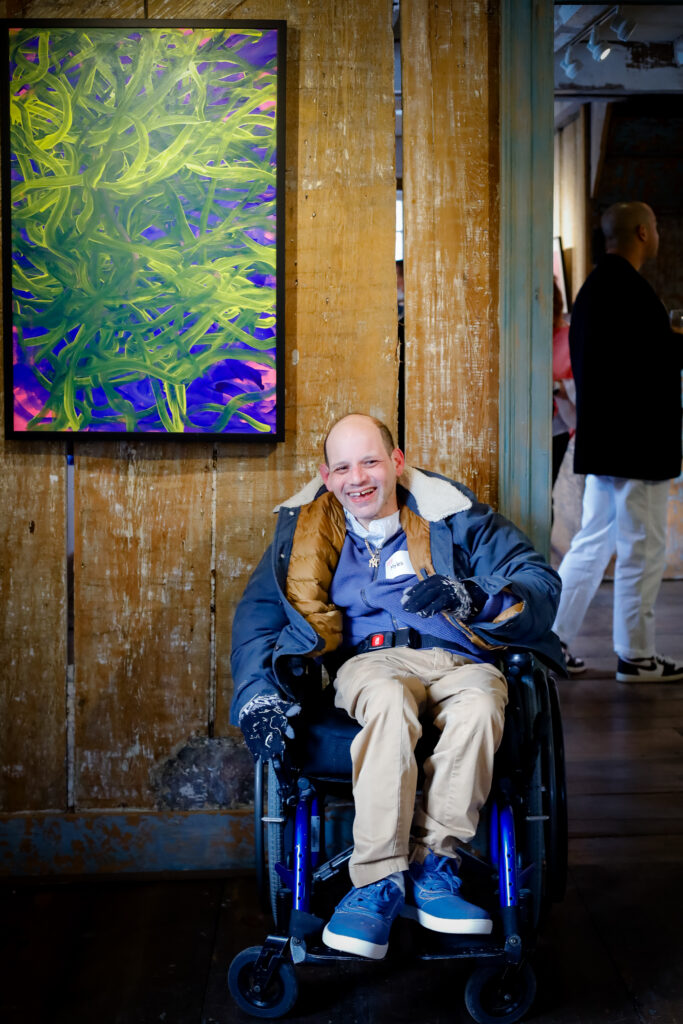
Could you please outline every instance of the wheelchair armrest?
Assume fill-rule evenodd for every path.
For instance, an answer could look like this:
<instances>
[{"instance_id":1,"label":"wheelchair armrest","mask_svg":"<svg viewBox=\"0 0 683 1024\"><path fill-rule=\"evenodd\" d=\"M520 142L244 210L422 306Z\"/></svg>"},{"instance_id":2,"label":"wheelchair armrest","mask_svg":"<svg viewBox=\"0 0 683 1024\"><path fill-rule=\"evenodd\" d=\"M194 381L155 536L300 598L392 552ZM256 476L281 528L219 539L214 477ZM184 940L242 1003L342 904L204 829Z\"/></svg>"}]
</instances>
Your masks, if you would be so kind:
<instances>
[{"instance_id":1,"label":"wheelchair armrest","mask_svg":"<svg viewBox=\"0 0 683 1024\"><path fill-rule=\"evenodd\" d=\"M511 648L504 651L500 658L501 666L501 670L506 677L509 675L516 676L532 668L535 658L531 651Z\"/></svg>"}]
</instances>

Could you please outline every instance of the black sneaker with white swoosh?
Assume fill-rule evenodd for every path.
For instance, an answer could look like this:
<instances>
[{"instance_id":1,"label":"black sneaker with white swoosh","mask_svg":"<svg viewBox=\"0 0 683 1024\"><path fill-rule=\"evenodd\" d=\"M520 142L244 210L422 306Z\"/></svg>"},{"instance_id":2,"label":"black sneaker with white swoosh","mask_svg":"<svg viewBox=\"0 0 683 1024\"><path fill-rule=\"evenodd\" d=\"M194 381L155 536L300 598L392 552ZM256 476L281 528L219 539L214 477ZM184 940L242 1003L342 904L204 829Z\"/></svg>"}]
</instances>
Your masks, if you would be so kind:
<instances>
[{"instance_id":1,"label":"black sneaker with white swoosh","mask_svg":"<svg viewBox=\"0 0 683 1024\"><path fill-rule=\"evenodd\" d=\"M677 664L672 660L658 655L651 658L629 660L619 657L616 675L617 682L671 682L683 680L683 664Z\"/></svg>"}]
</instances>

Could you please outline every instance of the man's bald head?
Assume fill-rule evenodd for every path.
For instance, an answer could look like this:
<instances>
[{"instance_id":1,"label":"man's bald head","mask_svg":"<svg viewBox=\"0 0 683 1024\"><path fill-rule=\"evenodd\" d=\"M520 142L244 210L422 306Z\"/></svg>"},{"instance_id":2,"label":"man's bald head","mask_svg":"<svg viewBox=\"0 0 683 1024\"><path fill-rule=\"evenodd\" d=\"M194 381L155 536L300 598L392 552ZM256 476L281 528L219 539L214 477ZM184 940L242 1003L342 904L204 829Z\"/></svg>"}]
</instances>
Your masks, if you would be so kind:
<instances>
[{"instance_id":1,"label":"man's bald head","mask_svg":"<svg viewBox=\"0 0 683 1024\"><path fill-rule=\"evenodd\" d=\"M616 203L607 209L601 219L601 227L604 235L607 252L622 255L639 268L645 260L652 258L656 255L659 240L655 215L650 206L640 201Z\"/></svg>"},{"instance_id":2,"label":"man's bald head","mask_svg":"<svg viewBox=\"0 0 683 1024\"><path fill-rule=\"evenodd\" d=\"M335 423L328 433L325 444L325 463L319 468L325 486L337 499L345 510L349 512L366 528L374 520L392 515L398 510L397 495L397 483L405 464L403 453L395 447L388 428L373 417L361 414L350 414Z\"/></svg>"},{"instance_id":3,"label":"man's bald head","mask_svg":"<svg viewBox=\"0 0 683 1024\"><path fill-rule=\"evenodd\" d=\"M387 454L391 455L395 448L395 444L390 430L383 422L376 418L365 414L350 413L341 417L332 424L324 440L324 450L325 462L329 467L328 448L328 441L332 433L338 425L342 424L348 420L364 420L373 424L378 430L380 434L382 442Z\"/></svg>"}]
</instances>

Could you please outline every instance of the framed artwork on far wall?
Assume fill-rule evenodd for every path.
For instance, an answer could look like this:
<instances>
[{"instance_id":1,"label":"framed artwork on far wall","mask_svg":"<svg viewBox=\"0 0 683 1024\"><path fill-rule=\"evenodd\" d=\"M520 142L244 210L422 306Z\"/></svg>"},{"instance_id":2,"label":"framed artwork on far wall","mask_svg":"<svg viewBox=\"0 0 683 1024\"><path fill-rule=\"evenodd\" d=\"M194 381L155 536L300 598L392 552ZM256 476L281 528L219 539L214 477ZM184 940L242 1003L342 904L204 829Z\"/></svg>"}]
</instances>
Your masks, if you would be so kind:
<instances>
[{"instance_id":1,"label":"framed artwork on far wall","mask_svg":"<svg viewBox=\"0 0 683 1024\"><path fill-rule=\"evenodd\" d=\"M284 416L284 138L285 22L279 21L92 21L3 19L0 37L4 70L1 78L2 134L5 433L11 438L184 439L194 438L282 440Z\"/></svg>"}]
</instances>

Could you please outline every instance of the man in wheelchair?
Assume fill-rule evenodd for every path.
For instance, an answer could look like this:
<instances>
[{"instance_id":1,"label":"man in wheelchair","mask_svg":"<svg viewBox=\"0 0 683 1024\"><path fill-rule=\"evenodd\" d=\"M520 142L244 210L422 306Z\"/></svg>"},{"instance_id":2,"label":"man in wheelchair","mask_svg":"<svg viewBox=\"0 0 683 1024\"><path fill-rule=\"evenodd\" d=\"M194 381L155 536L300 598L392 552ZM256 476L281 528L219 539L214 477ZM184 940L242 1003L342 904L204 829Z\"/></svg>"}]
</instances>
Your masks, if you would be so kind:
<instances>
[{"instance_id":1,"label":"man in wheelchair","mask_svg":"<svg viewBox=\"0 0 683 1024\"><path fill-rule=\"evenodd\" d=\"M291 669L305 658L321 660L334 678L335 703L362 726L353 742L354 849L348 866L353 887L337 906L322 935L330 948L381 960L387 952L391 925L399 914L435 931L453 934L488 934L493 926L488 912L461 897L458 848L473 837L492 782L494 755L502 736L508 684L495 663L503 649L521 647L562 666L559 642L551 631L560 592L559 578L514 525L477 500L467 488L441 476L409 468L386 426L368 415L349 414L335 423L327 435L321 476L280 506L274 540L250 579L234 619L232 665L235 687L232 714L255 757L279 757L306 700L304 671ZM423 765L424 780L420 805L415 809L418 775L414 750L422 731L421 718L433 721L440 738Z\"/></svg>"}]
</instances>

